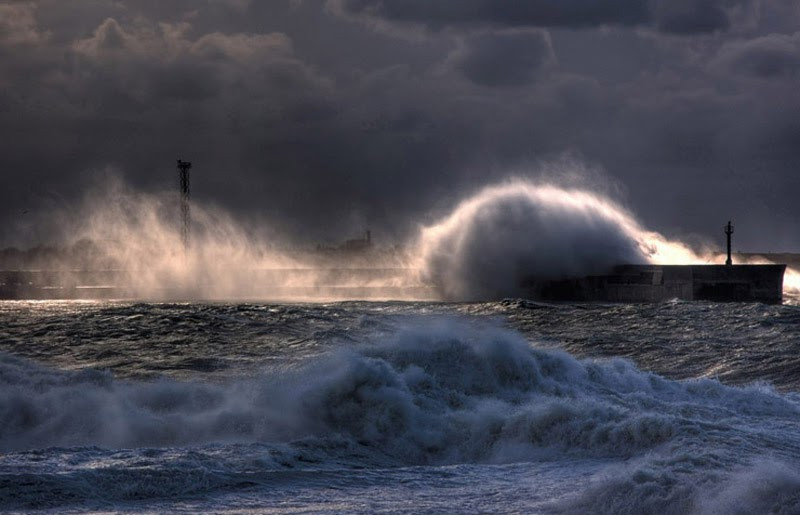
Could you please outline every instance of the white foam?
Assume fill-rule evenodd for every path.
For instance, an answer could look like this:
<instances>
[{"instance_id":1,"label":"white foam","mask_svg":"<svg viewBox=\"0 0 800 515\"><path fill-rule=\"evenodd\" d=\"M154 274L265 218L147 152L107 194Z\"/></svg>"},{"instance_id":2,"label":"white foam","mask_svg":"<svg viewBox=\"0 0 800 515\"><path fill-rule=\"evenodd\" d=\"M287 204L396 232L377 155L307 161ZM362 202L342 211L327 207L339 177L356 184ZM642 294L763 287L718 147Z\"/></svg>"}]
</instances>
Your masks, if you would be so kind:
<instances>
[{"instance_id":1,"label":"white foam","mask_svg":"<svg viewBox=\"0 0 800 515\"><path fill-rule=\"evenodd\" d=\"M498 328L478 328L455 319L442 319L405 330L372 345L351 348L308 361L295 369L266 371L263 376L220 384L169 381L135 382L114 380L107 372L64 372L45 368L9 355L0 355L0 450L9 451L56 446L96 446L105 447L180 446L222 442L265 443L289 442L308 437L343 439L406 463L501 462L528 460L556 454L577 457L632 457L702 430L704 424L717 424L717 432L735 431L740 417L798 420L798 404L766 387L731 388L710 379L676 383L637 369L628 361L577 360L562 351L536 349L519 334Z\"/></svg>"},{"instance_id":2,"label":"white foam","mask_svg":"<svg viewBox=\"0 0 800 515\"><path fill-rule=\"evenodd\" d=\"M454 300L486 299L520 295L520 283L529 278L548 279L583 276L608 272L614 264L647 263L650 256L668 248L640 228L633 216L609 199L591 192L520 180L515 180L503 184L488 187L460 203L452 213L439 222L423 229L419 242L421 265L427 280L436 286L444 298Z\"/></svg>"}]
</instances>

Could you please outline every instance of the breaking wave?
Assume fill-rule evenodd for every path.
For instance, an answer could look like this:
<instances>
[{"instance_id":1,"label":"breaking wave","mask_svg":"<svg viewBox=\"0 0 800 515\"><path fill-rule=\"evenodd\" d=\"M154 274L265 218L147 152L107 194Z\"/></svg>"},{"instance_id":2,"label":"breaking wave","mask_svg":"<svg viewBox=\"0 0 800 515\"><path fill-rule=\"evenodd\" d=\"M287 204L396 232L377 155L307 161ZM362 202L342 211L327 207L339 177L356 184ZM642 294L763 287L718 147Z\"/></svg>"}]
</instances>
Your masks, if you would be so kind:
<instances>
[{"instance_id":1,"label":"breaking wave","mask_svg":"<svg viewBox=\"0 0 800 515\"><path fill-rule=\"evenodd\" d=\"M442 299L456 301L483 300L528 296L524 282L539 279L560 279L608 273L615 264L695 264L724 263L725 256L709 249L694 250L683 242L669 239L659 233L644 229L633 215L612 200L595 192L518 179L486 188L462 202L447 216L438 222L422 229L418 244L419 265L424 280L434 286ZM788 267L784 280L784 292L796 296L800 290L800 272ZM749 258L747 264L771 263L764 258Z\"/></svg>"},{"instance_id":2,"label":"breaking wave","mask_svg":"<svg viewBox=\"0 0 800 515\"><path fill-rule=\"evenodd\" d=\"M729 388L709 379L680 383L638 370L630 362L617 359L605 362L578 360L563 352L532 347L520 334L501 329L472 327L450 319L402 331L380 343L337 351L294 368L271 371L260 377L221 384L170 381L132 382L116 380L108 373L94 370L75 372L56 371L7 354L0 357L0 451L17 451L55 446L152 447L214 443L280 443L305 438L342 438L407 463L482 462L509 462L562 453L579 456L630 456L696 432L722 415L798 416L798 405L767 388Z\"/></svg>"},{"instance_id":3,"label":"breaking wave","mask_svg":"<svg viewBox=\"0 0 800 515\"><path fill-rule=\"evenodd\" d=\"M632 215L611 200L593 192L516 180L497 186L488 187L459 204L453 212L438 223L423 229L419 244L423 273L446 300L492 299L524 295L519 286L527 279L554 279L606 273L616 264L663 263L693 263L706 261L682 243L671 241L656 233L644 230Z\"/></svg>"},{"instance_id":4,"label":"breaking wave","mask_svg":"<svg viewBox=\"0 0 800 515\"><path fill-rule=\"evenodd\" d=\"M60 371L6 354L0 355L0 421L0 509L58 506L65 502L111 502L193 495L257 485L293 485L315 480L330 487L348 479L340 470L381 470L365 476L380 482L393 468L422 465L529 463L611 463L610 468L570 498L552 501L556 511L702 513L759 511L792 512L798 508L799 473L789 465L800 455L800 405L792 394L781 395L768 386L727 387L714 380L673 381L639 370L629 360L579 360L562 351L538 348L514 331L447 317L424 321L368 344L341 348L298 364L275 367L258 376L221 383L182 382L173 380L123 381L102 370ZM66 473L57 472L65 462L72 464Z\"/></svg>"}]
</instances>

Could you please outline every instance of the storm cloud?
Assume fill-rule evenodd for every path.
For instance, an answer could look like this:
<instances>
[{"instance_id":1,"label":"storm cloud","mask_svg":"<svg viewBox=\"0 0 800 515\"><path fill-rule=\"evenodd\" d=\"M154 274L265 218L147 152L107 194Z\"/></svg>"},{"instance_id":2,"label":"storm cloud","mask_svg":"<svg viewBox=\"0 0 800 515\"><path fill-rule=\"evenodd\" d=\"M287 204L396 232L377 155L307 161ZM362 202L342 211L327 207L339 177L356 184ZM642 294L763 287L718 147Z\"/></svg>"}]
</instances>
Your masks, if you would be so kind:
<instances>
[{"instance_id":1,"label":"storm cloud","mask_svg":"<svg viewBox=\"0 0 800 515\"><path fill-rule=\"evenodd\" d=\"M420 24L435 30L448 26L562 27L573 28L590 28L604 25L615 26L651 26L661 31L683 34L710 32L729 28L731 12L750 2L745 0L578 0L563 2L548 0L446 0L431 2L420 0L330 0L329 5L339 13L370 19L382 19L393 22Z\"/></svg>"},{"instance_id":2,"label":"storm cloud","mask_svg":"<svg viewBox=\"0 0 800 515\"><path fill-rule=\"evenodd\" d=\"M0 2L0 175L0 246L45 244L56 235L47 230L47 213L75 213L86 192L108 175L121 175L131 187L153 193L176 188L175 158L192 160L194 201L218 205L242 220L263 220L301 244L335 242L371 229L379 242L400 243L479 188L509 177L570 176L563 163L594 171L579 186L604 188L651 228L676 237L694 235L715 241L728 218L738 224L734 244L743 250L800 250L796 222L800 214L800 110L798 48L799 6L786 0L611 0L599 2L499 1L292 0L268 2L237 0L174 1L42 0Z\"/></svg>"},{"instance_id":3,"label":"storm cloud","mask_svg":"<svg viewBox=\"0 0 800 515\"><path fill-rule=\"evenodd\" d=\"M534 32L490 33L477 34L466 39L462 48L451 56L453 61L454 68L474 83L489 86L507 86L522 85L533 81L540 70L553 62L553 54L549 39L546 33L539 31Z\"/></svg>"},{"instance_id":4,"label":"storm cloud","mask_svg":"<svg viewBox=\"0 0 800 515\"><path fill-rule=\"evenodd\" d=\"M729 43L721 49L717 60L730 67L730 71L770 80L783 78L796 79L800 73L800 31L793 34L773 34L748 40Z\"/></svg>"}]
</instances>

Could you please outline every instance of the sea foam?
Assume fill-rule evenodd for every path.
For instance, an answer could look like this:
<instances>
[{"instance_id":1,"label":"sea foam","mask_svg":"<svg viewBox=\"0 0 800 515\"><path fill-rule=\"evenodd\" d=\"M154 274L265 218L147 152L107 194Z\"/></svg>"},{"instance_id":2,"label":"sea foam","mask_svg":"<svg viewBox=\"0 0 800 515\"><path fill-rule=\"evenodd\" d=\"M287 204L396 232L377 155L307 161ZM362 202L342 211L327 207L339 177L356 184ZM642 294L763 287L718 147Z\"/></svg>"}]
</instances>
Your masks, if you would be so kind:
<instances>
[{"instance_id":1,"label":"sea foam","mask_svg":"<svg viewBox=\"0 0 800 515\"><path fill-rule=\"evenodd\" d=\"M694 434L713 421L718 432L734 430L737 417L797 417L798 406L766 387L732 388L709 379L677 383L637 369L632 363L619 359L607 361L578 360L561 351L537 348L516 332L500 328L479 327L446 317L421 323L373 343L337 350L289 369L265 371L261 376L219 384L162 380L140 382L116 380L107 372L89 370L70 372L50 369L10 355L0 355L0 450L15 451L56 446L96 446L108 448L181 446L214 443L282 443L310 437L343 439L409 464L519 461L554 455L581 457L632 456Z\"/></svg>"}]
</instances>

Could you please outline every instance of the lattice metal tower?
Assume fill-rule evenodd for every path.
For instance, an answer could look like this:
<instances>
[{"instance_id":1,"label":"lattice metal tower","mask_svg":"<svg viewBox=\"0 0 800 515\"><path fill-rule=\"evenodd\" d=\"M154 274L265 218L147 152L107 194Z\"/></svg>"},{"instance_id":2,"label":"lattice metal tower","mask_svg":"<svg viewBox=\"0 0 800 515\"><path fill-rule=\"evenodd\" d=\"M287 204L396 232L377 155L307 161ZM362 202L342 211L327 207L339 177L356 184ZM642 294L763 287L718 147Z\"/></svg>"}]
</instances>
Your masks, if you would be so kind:
<instances>
[{"instance_id":1,"label":"lattice metal tower","mask_svg":"<svg viewBox=\"0 0 800 515\"><path fill-rule=\"evenodd\" d=\"M181 233L184 249L188 250L190 239L190 176L189 172L192 163L178 159L177 162L177 167L179 175L180 189L180 205L182 221Z\"/></svg>"}]
</instances>

